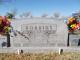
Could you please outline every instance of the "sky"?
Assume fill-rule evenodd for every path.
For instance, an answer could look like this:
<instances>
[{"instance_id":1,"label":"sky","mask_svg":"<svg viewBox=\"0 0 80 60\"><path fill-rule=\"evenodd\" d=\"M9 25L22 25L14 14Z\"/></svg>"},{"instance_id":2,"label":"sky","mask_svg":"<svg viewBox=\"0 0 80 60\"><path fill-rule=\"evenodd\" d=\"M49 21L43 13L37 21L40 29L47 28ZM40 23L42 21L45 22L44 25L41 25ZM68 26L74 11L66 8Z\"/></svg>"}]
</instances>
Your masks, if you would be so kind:
<instances>
[{"instance_id":1,"label":"sky","mask_svg":"<svg viewBox=\"0 0 80 60\"><path fill-rule=\"evenodd\" d=\"M5 15L7 11L8 12L14 10L18 11L17 12L17 15L19 15L23 13L24 12L31 12L33 16L40 16L45 13L49 15L53 15L54 12L59 12L60 14L60 15L64 16L68 16L72 14L74 12L80 10L80 0L3 0L4 2L5 3L0 3L0 15Z\"/></svg>"}]
</instances>

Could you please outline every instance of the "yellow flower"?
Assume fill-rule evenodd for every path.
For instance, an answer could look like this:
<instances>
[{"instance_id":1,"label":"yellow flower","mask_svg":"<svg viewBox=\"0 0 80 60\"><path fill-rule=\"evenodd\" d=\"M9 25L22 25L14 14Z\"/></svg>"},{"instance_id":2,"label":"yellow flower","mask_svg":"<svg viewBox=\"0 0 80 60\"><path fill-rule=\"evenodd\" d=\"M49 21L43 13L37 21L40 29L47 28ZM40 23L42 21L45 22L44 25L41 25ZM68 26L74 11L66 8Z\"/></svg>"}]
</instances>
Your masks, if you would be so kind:
<instances>
[{"instance_id":1,"label":"yellow flower","mask_svg":"<svg viewBox=\"0 0 80 60\"><path fill-rule=\"evenodd\" d=\"M76 29L77 27L77 25L76 24L72 24L70 27L73 29Z\"/></svg>"}]
</instances>

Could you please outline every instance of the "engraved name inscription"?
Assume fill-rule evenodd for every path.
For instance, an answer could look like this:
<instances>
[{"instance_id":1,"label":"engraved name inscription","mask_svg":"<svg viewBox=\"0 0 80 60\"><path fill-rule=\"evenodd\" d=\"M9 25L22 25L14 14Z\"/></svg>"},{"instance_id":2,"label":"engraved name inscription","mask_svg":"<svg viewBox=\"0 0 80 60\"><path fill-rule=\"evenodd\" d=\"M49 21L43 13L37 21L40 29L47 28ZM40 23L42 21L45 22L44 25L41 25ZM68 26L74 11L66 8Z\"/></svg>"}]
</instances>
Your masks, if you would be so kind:
<instances>
[{"instance_id":1,"label":"engraved name inscription","mask_svg":"<svg viewBox=\"0 0 80 60\"><path fill-rule=\"evenodd\" d=\"M26 31L24 32L29 31L36 31L34 30L39 31L41 30L42 31L56 31L57 29L57 25L55 24L41 23L37 24L39 23L33 23L31 24L23 24L21 27L22 31Z\"/></svg>"}]
</instances>

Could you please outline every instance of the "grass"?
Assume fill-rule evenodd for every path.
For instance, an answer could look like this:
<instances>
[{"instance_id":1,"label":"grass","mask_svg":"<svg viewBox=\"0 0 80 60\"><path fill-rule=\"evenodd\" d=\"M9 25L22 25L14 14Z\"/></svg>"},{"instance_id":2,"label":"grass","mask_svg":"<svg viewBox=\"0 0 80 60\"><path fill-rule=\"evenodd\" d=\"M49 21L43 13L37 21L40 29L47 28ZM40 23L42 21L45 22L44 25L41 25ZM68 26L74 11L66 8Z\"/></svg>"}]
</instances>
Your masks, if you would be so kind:
<instances>
[{"instance_id":1,"label":"grass","mask_svg":"<svg viewBox=\"0 0 80 60\"><path fill-rule=\"evenodd\" d=\"M72 52L68 53L70 52L66 53L64 53L61 55L57 54L59 53L50 52L48 53L26 53L18 55L14 53L0 53L0 60L80 60L80 53L75 52L71 53Z\"/></svg>"}]
</instances>

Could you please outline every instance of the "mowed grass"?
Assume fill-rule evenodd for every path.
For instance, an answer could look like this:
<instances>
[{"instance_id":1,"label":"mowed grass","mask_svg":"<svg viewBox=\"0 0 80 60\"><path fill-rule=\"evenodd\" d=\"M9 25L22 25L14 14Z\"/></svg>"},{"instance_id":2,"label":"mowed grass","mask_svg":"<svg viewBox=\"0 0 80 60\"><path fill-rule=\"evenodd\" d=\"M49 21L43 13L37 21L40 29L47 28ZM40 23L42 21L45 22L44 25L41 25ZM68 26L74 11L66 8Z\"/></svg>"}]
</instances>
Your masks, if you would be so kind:
<instances>
[{"instance_id":1,"label":"mowed grass","mask_svg":"<svg viewBox=\"0 0 80 60\"><path fill-rule=\"evenodd\" d=\"M18 55L19 54L11 53L0 53L0 60L80 60L80 53L76 52L71 53L70 51L70 53L68 52L69 53L64 53L60 55L58 53L50 52L46 53L48 52L44 53L26 53Z\"/></svg>"}]
</instances>

